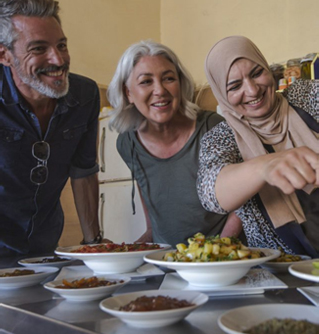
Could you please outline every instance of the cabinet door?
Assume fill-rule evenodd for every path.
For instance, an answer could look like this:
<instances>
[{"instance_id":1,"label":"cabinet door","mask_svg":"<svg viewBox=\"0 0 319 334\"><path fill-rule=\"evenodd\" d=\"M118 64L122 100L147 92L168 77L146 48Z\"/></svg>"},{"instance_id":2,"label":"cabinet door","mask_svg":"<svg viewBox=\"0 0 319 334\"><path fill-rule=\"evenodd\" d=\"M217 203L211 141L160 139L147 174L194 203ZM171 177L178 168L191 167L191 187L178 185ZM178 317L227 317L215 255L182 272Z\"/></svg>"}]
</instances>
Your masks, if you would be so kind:
<instances>
[{"instance_id":1,"label":"cabinet door","mask_svg":"<svg viewBox=\"0 0 319 334\"><path fill-rule=\"evenodd\" d=\"M59 246L64 247L78 245L83 238L81 227L79 220L74 202L74 199L71 185L69 179L65 187L62 192L60 199L64 214L64 226L63 231L61 237L59 241Z\"/></svg>"},{"instance_id":2,"label":"cabinet door","mask_svg":"<svg viewBox=\"0 0 319 334\"><path fill-rule=\"evenodd\" d=\"M132 209L132 198L131 200L132 185L132 181L124 181L120 182L111 182L100 184L100 222L101 222L105 237L117 243L124 242L135 242L146 230L146 222L140 198L137 187L136 188L134 202L135 200L135 208L136 214L133 216Z\"/></svg>"},{"instance_id":3,"label":"cabinet door","mask_svg":"<svg viewBox=\"0 0 319 334\"><path fill-rule=\"evenodd\" d=\"M99 178L100 181L105 180L116 179L131 178L131 173L129 169L117 151L116 147L116 143L118 132L109 130L108 126L108 122L109 118L107 117L99 120L99 136L98 159L100 167Z\"/></svg>"}]
</instances>

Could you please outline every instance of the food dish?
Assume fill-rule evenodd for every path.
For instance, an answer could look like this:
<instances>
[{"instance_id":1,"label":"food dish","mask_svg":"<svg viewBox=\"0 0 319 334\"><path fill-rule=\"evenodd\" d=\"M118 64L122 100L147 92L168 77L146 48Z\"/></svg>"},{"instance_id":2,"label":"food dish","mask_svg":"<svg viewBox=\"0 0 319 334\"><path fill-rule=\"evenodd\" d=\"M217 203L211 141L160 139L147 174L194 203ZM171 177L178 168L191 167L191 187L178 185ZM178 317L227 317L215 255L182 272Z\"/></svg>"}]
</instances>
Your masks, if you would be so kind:
<instances>
[{"instance_id":1,"label":"food dish","mask_svg":"<svg viewBox=\"0 0 319 334\"><path fill-rule=\"evenodd\" d=\"M170 325L181 320L197 308L207 302L208 298L209 297L199 292L190 291L158 290L148 290L133 293L123 294L105 299L100 304L100 308L104 311L118 318L130 326L143 328L160 327ZM188 307L170 310L145 312L132 312L118 311L119 307L123 306L141 296L160 296L158 295L167 296L172 298L183 299L195 304L195 305Z\"/></svg>"},{"instance_id":2,"label":"food dish","mask_svg":"<svg viewBox=\"0 0 319 334\"><path fill-rule=\"evenodd\" d=\"M138 251L115 253L73 253L72 251L79 248L79 246L64 247L66 248L59 247L55 252L58 255L71 257L77 259L82 260L87 267L93 270L94 274L116 274L129 272L134 271L143 264L144 260L143 259L144 256L152 253L160 251L158 250L152 250ZM161 247L161 249L168 249L172 247L166 244L159 244Z\"/></svg>"},{"instance_id":3,"label":"food dish","mask_svg":"<svg viewBox=\"0 0 319 334\"><path fill-rule=\"evenodd\" d=\"M124 243L126 242L119 243L115 243L109 242L111 243L93 244L83 245L78 247L78 248L73 250L72 252L79 253L122 253L142 251L151 250L160 250L161 248L159 244L157 243L144 243L146 242L138 243Z\"/></svg>"},{"instance_id":4,"label":"food dish","mask_svg":"<svg viewBox=\"0 0 319 334\"><path fill-rule=\"evenodd\" d=\"M291 274L299 278L319 283L319 276L312 274L312 272L315 268L314 269L313 262L319 261L319 259L312 259L310 260L304 261L300 263L296 263L291 265L288 269Z\"/></svg>"},{"instance_id":5,"label":"food dish","mask_svg":"<svg viewBox=\"0 0 319 334\"><path fill-rule=\"evenodd\" d=\"M75 261L75 259L70 257L62 257L67 260L61 261L47 262L39 263L37 262L44 261L47 259L50 260L56 258L53 256L47 256L45 257L38 257L22 259L18 261L19 264L26 267L33 266L33 267L48 266L46 267L51 266L61 268L64 266L68 265Z\"/></svg>"},{"instance_id":6,"label":"food dish","mask_svg":"<svg viewBox=\"0 0 319 334\"><path fill-rule=\"evenodd\" d=\"M244 331L262 322L276 317L280 319L289 318L299 320L306 320L319 325L318 309L314 306L295 304L264 304L262 305L255 305L242 307L231 310L221 315L218 319L218 324L223 331L230 334L243 334Z\"/></svg>"},{"instance_id":7,"label":"food dish","mask_svg":"<svg viewBox=\"0 0 319 334\"><path fill-rule=\"evenodd\" d=\"M305 255L299 255L297 256L301 257L301 261L290 262L278 262L268 261L261 264L260 266L274 273L283 273L288 272L288 270L289 266L296 263L300 263L302 261L305 261L310 259L310 257Z\"/></svg>"},{"instance_id":8,"label":"food dish","mask_svg":"<svg viewBox=\"0 0 319 334\"><path fill-rule=\"evenodd\" d=\"M234 237L230 238L230 237L211 236L206 236L199 232L187 239L188 245L181 243L176 245L176 250L170 252L166 252L164 259L165 261L184 262L215 262L235 260L243 260L259 258L263 256L262 250L250 248L242 244L240 240Z\"/></svg>"},{"instance_id":9,"label":"food dish","mask_svg":"<svg viewBox=\"0 0 319 334\"><path fill-rule=\"evenodd\" d=\"M161 251L144 256L145 261L153 264L175 270L177 273L191 285L201 287L208 287L225 286L234 284L248 272L250 268L275 258L280 255L280 251L272 249L258 249L264 251L265 257L246 260L241 260L218 262L168 262L163 260L166 251ZM251 248L256 250L258 248Z\"/></svg>"},{"instance_id":10,"label":"food dish","mask_svg":"<svg viewBox=\"0 0 319 334\"><path fill-rule=\"evenodd\" d=\"M62 284L63 280L57 280L45 283L44 286L47 289L53 292L58 294L69 301L80 302L96 300L101 299L115 292L130 282L130 278L127 276L100 276L96 276L101 280L117 281L118 283L114 285L97 287L91 288L69 289L60 288L56 287ZM66 280L71 281L78 279L78 277L74 278L69 278ZM119 282L122 280L124 282Z\"/></svg>"},{"instance_id":11,"label":"food dish","mask_svg":"<svg viewBox=\"0 0 319 334\"><path fill-rule=\"evenodd\" d=\"M0 277L0 289L12 289L26 287L38 284L43 281L51 275L55 274L59 269L55 267L48 267L43 266L39 267L29 267L27 268L36 272L33 274L20 276ZM16 270L23 270L23 267L13 267L15 268L0 269L0 275L13 272Z\"/></svg>"}]
</instances>

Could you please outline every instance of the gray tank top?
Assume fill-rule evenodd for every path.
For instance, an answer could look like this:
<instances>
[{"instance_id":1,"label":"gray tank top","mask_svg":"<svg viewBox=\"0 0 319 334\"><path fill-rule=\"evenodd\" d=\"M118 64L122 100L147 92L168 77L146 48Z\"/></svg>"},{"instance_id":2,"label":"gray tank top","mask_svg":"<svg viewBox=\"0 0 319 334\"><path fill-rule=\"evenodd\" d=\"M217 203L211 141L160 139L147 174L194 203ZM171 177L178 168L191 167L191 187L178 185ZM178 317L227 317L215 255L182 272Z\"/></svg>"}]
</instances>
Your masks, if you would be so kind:
<instances>
[{"instance_id":1,"label":"gray tank top","mask_svg":"<svg viewBox=\"0 0 319 334\"><path fill-rule=\"evenodd\" d=\"M215 112L201 111L198 115L195 131L183 148L172 157L165 159L155 157L148 153L140 143L134 131L126 132L118 136L117 147L119 153L132 172L132 176L138 183L150 217L154 242L170 244L173 248L178 243L186 243L188 237L193 236L196 232L201 232L207 236L221 233L228 215L221 215L206 211L202 206L197 196L196 183L200 145L200 141L203 135L216 124L224 119Z\"/></svg>"}]
</instances>

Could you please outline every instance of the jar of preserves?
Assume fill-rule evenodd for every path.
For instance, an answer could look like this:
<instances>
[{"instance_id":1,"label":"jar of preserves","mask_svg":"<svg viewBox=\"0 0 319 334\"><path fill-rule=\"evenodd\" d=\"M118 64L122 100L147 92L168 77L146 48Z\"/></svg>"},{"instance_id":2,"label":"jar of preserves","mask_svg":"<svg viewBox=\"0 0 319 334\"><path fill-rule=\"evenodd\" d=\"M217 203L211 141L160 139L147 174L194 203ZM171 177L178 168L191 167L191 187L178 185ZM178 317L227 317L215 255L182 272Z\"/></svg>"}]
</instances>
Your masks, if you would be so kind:
<instances>
[{"instance_id":1,"label":"jar of preserves","mask_svg":"<svg viewBox=\"0 0 319 334\"><path fill-rule=\"evenodd\" d=\"M286 79L284 78L283 78L279 80L279 84L278 88L279 90L283 90L287 88L288 87L288 83Z\"/></svg>"},{"instance_id":2,"label":"jar of preserves","mask_svg":"<svg viewBox=\"0 0 319 334\"><path fill-rule=\"evenodd\" d=\"M300 63L301 65L301 78L304 79L311 79L311 66L312 62L316 55L316 53L312 53L308 54L302 59Z\"/></svg>"},{"instance_id":3,"label":"jar of preserves","mask_svg":"<svg viewBox=\"0 0 319 334\"><path fill-rule=\"evenodd\" d=\"M286 68L284 72L284 78L287 80L288 84L293 82L295 80L301 78L301 73L300 58L296 58L294 59L290 59L287 63ZM293 79L290 77L294 77Z\"/></svg>"}]
</instances>

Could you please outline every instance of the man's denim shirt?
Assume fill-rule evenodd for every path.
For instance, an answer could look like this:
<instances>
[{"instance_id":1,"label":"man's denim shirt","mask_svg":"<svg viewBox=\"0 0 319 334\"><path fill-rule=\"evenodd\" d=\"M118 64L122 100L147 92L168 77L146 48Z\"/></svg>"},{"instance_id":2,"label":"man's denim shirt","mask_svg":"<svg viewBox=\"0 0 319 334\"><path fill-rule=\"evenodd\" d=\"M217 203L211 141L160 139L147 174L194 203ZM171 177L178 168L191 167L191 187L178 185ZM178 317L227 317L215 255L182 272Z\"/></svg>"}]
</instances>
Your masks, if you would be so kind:
<instances>
[{"instance_id":1,"label":"man's denim shirt","mask_svg":"<svg viewBox=\"0 0 319 334\"><path fill-rule=\"evenodd\" d=\"M59 199L62 190L69 176L74 179L88 176L97 172L98 168L96 161L96 144L100 101L98 87L92 80L73 74L69 74L70 88L68 94L63 98L59 99L45 135L42 135L39 121L18 92L13 81L10 68L0 65L0 255L8 254L10 250L20 253L44 253L51 252L55 249L63 228L63 214ZM37 159L32 156L32 146L35 142L45 140L50 146L50 156L48 162L49 177L46 183L40 186L33 184L30 180L31 169L37 165Z\"/></svg>"}]
</instances>

